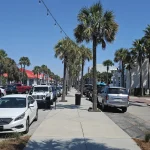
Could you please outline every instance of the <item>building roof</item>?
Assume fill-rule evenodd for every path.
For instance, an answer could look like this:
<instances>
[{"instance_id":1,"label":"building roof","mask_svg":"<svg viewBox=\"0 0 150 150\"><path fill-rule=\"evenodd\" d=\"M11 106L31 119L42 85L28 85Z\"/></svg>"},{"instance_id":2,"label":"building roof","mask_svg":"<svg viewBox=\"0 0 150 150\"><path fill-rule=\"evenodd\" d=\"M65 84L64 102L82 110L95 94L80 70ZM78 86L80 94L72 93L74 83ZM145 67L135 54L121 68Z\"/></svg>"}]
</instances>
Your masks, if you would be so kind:
<instances>
[{"instance_id":1,"label":"building roof","mask_svg":"<svg viewBox=\"0 0 150 150\"><path fill-rule=\"evenodd\" d=\"M37 75L32 72L34 71L29 70L25 70L26 73L28 78L33 79L37 78ZM44 74L39 74L38 77L38 79L42 79L44 76ZM9 74L5 73L2 75L7 78L9 76L7 75ZM24 69L21 69L20 67L20 71L23 72ZM52 78L49 78L49 80L52 80ZM46 79L47 79L47 78L46 77Z\"/></svg>"}]
</instances>

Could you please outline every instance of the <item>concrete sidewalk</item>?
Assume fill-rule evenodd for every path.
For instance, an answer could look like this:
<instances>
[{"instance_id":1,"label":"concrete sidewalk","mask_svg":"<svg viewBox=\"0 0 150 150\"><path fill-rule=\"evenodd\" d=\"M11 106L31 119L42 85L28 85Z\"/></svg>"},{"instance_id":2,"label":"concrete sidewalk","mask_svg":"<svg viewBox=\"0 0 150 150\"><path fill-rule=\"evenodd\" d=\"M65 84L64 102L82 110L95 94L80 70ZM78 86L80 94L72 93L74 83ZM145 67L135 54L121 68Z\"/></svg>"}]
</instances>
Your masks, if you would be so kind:
<instances>
[{"instance_id":1,"label":"concrete sidewalk","mask_svg":"<svg viewBox=\"0 0 150 150\"><path fill-rule=\"evenodd\" d=\"M82 98L82 103L80 107L74 106L74 102L76 90L72 89L70 94L65 99L69 101L61 104L60 101L57 105L57 110L52 110L45 119L32 136L25 150L141 150L132 139L121 129L110 119L102 112L88 112L87 110L92 104L84 98Z\"/></svg>"}]
</instances>

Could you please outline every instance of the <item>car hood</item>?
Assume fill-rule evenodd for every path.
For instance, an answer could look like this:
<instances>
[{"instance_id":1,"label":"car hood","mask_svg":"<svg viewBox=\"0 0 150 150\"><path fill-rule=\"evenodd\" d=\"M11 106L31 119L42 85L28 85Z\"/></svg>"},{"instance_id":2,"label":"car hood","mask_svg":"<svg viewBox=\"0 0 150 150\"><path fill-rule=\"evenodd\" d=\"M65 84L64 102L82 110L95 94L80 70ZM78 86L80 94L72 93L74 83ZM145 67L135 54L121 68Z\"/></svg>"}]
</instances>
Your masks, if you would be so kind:
<instances>
[{"instance_id":1,"label":"car hood","mask_svg":"<svg viewBox=\"0 0 150 150\"><path fill-rule=\"evenodd\" d=\"M32 96L33 95L47 95L49 93L47 92L33 92Z\"/></svg>"},{"instance_id":2,"label":"car hood","mask_svg":"<svg viewBox=\"0 0 150 150\"><path fill-rule=\"evenodd\" d=\"M0 108L0 118L15 118L24 113L27 109L28 108Z\"/></svg>"}]
</instances>

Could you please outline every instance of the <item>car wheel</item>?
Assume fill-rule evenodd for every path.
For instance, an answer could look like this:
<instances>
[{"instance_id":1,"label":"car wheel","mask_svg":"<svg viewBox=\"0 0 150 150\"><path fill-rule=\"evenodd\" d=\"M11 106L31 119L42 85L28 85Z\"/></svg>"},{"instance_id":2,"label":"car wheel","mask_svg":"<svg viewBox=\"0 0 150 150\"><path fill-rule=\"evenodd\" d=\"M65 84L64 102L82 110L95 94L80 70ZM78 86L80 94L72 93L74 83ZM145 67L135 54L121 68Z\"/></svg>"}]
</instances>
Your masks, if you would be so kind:
<instances>
[{"instance_id":1,"label":"car wheel","mask_svg":"<svg viewBox=\"0 0 150 150\"><path fill-rule=\"evenodd\" d=\"M3 95L5 94L1 93L1 97L5 96Z\"/></svg>"},{"instance_id":2,"label":"car wheel","mask_svg":"<svg viewBox=\"0 0 150 150\"><path fill-rule=\"evenodd\" d=\"M29 118L27 118L26 123L26 129L24 133L27 134L29 131Z\"/></svg>"},{"instance_id":3,"label":"car wheel","mask_svg":"<svg viewBox=\"0 0 150 150\"><path fill-rule=\"evenodd\" d=\"M34 120L35 121L39 120L38 119L38 109L36 112L36 116Z\"/></svg>"},{"instance_id":4,"label":"car wheel","mask_svg":"<svg viewBox=\"0 0 150 150\"><path fill-rule=\"evenodd\" d=\"M122 107L122 111L124 114L127 110L127 108L125 106L123 109Z\"/></svg>"}]
</instances>

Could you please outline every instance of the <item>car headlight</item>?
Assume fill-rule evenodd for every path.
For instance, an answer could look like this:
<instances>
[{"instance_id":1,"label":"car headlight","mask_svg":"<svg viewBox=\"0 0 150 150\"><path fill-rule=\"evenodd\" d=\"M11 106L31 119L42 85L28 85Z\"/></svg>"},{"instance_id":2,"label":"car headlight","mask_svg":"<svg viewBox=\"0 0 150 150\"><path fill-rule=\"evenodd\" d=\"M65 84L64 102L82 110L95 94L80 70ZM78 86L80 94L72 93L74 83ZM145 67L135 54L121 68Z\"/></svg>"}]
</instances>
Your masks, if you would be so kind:
<instances>
[{"instance_id":1,"label":"car headlight","mask_svg":"<svg viewBox=\"0 0 150 150\"><path fill-rule=\"evenodd\" d=\"M25 113L22 114L16 118L15 117L15 121L17 121L23 119L25 117Z\"/></svg>"}]
</instances>

